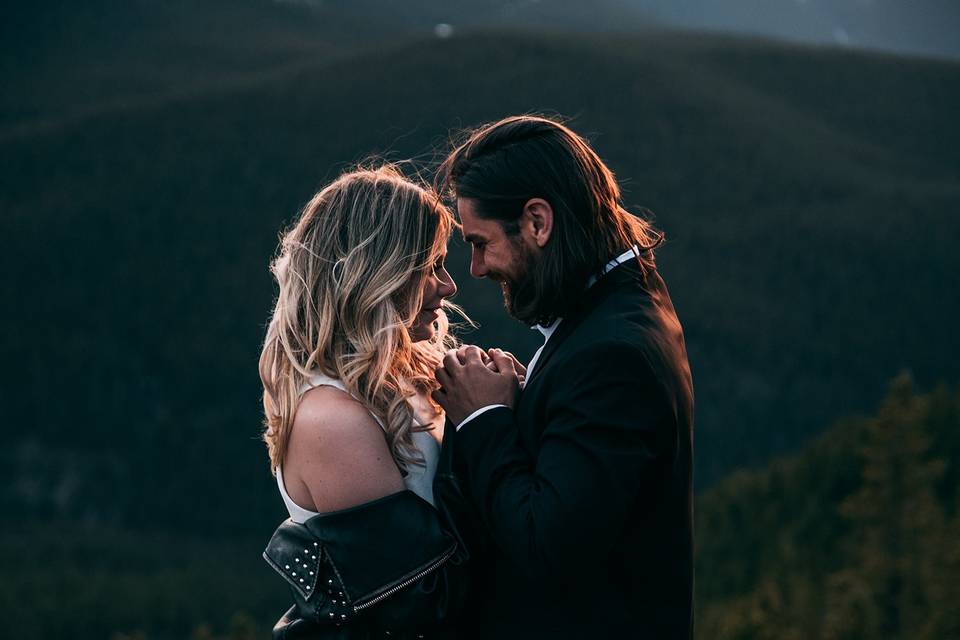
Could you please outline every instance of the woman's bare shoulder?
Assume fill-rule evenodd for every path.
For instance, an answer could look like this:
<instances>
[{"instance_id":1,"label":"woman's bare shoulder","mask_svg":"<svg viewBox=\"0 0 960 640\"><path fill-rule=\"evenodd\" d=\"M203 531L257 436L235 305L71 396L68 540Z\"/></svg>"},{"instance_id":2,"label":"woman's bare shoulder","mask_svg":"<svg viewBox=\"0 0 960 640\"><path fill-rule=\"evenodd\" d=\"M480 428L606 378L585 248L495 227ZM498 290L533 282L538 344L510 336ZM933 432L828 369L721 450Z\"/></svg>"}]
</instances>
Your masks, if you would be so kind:
<instances>
[{"instance_id":1,"label":"woman's bare shoulder","mask_svg":"<svg viewBox=\"0 0 960 640\"><path fill-rule=\"evenodd\" d=\"M336 436L336 434L344 431L353 433L359 430L370 430L382 436L382 431L373 416L363 404L342 390L331 386L319 386L305 392L301 397L293 424L294 433L302 430L305 434Z\"/></svg>"},{"instance_id":2,"label":"woman's bare shoulder","mask_svg":"<svg viewBox=\"0 0 960 640\"><path fill-rule=\"evenodd\" d=\"M383 430L365 406L345 392L332 387L316 387L301 396L284 462L284 478L292 495L298 488L308 492L315 511L331 511L361 504L403 489L403 481L386 441Z\"/></svg>"}]
</instances>

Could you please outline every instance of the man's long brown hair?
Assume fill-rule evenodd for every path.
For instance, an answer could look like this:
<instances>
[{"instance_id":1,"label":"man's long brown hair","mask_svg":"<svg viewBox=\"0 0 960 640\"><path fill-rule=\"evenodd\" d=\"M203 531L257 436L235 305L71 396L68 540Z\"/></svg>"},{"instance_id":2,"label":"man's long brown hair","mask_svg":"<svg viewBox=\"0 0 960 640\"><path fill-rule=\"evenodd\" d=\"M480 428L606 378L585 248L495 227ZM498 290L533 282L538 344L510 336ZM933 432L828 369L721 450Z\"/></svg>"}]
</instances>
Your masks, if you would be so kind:
<instances>
[{"instance_id":1,"label":"man's long brown hair","mask_svg":"<svg viewBox=\"0 0 960 640\"><path fill-rule=\"evenodd\" d=\"M646 271L654 268L653 252L663 241L663 236L646 221L629 213L622 205L620 190L614 175L584 139L560 122L546 117L523 115L509 117L468 132L465 139L443 162L437 175L437 192L474 200L477 213L481 218L497 220L508 235L516 236L524 206L531 198L542 198L550 204L554 213L553 230L540 258L530 263L530 268L518 290L511 292L511 312L516 318L529 324L548 324L558 317L568 315L582 298L580 294L591 276L599 276L607 262L634 245L638 246L640 266Z\"/></svg>"}]
</instances>

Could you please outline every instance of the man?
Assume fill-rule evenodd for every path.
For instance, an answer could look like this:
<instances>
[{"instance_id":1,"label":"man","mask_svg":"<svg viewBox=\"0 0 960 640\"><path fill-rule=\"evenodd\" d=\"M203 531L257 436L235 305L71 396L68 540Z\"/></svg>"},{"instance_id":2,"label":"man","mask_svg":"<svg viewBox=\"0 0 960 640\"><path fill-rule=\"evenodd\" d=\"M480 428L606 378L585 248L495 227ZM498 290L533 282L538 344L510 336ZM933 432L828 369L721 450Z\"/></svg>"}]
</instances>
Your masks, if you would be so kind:
<instances>
[{"instance_id":1,"label":"man","mask_svg":"<svg viewBox=\"0 0 960 640\"><path fill-rule=\"evenodd\" d=\"M472 246L471 275L500 283L508 312L522 322L539 327L546 340L525 371L507 353L470 347L449 353L436 374L441 387L434 396L447 412L453 470L462 491L477 511L490 542L490 559L480 562L483 588L475 591L468 631L481 638L690 638L692 634L692 443L693 391L682 332L665 285L655 269L653 250L662 239L646 222L624 211L614 176L584 140L557 121L521 115L479 128L444 161L439 178L441 188L454 192L464 237Z\"/></svg>"}]
</instances>

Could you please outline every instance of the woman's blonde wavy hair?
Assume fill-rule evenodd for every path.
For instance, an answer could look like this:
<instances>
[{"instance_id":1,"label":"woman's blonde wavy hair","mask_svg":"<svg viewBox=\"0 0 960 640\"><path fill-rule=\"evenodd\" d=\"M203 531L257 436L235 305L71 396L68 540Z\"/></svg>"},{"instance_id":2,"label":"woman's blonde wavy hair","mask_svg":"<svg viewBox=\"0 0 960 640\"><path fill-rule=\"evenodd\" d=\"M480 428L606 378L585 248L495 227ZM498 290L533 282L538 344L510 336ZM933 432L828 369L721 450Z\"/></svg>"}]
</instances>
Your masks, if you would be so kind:
<instances>
[{"instance_id":1,"label":"woman's blonde wavy hair","mask_svg":"<svg viewBox=\"0 0 960 640\"><path fill-rule=\"evenodd\" d=\"M264 433L273 473L284 459L301 391L314 370L343 381L349 393L381 420L390 449L401 470L412 464L422 464L422 457L412 443L412 431L429 428L416 426L408 397L437 388L433 373L447 349L457 346L442 312L433 338L414 343L409 330L422 306L424 285L457 222L432 189L407 180L394 164L347 172L315 195L304 208L296 224L282 236L279 253L270 268L280 288L259 361L266 429ZM445 309L459 309L444 300Z\"/></svg>"}]
</instances>

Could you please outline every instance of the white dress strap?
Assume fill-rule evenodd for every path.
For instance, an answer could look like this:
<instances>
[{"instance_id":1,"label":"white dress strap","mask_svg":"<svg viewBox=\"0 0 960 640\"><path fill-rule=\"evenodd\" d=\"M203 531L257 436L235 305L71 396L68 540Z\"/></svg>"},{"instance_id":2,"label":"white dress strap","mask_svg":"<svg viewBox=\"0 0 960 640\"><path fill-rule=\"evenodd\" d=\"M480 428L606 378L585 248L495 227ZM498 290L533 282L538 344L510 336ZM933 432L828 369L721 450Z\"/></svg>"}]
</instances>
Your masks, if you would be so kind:
<instances>
[{"instance_id":1,"label":"white dress strap","mask_svg":"<svg viewBox=\"0 0 960 640\"><path fill-rule=\"evenodd\" d=\"M314 371L304 382L300 390L301 395L313 388L319 386L331 386L339 389L345 392L349 393L344 383L340 380L317 371Z\"/></svg>"},{"instance_id":2,"label":"white dress strap","mask_svg":"<svg viewBox=\"0 0 960 640\"><path fill-rule=\"evenodd\" d=\"M302 395L311 389L320 386L328 386L336 388L352 396L342 381L322 373L314 371L311 375L303 384L300 389L300 394ZM381 428L385 429L384 425L380 418L372 412L370 412L371 415Z\"/></svg>"},{"instance_id":3,"label":"white dress strap","mask_svg":"<svg viewBox=\"0 0 960 640\"><path fill-rule=\"evenodd\" d=\"M282 473L282 469L279 465L276 469L276 478L279 490L284 503L292 520L297 523L301 523L305 522L312 517L318 515L318 512L311 511L296 504L290 497L286 490Z\"/></svg>"}]
</instances>

